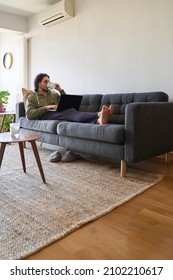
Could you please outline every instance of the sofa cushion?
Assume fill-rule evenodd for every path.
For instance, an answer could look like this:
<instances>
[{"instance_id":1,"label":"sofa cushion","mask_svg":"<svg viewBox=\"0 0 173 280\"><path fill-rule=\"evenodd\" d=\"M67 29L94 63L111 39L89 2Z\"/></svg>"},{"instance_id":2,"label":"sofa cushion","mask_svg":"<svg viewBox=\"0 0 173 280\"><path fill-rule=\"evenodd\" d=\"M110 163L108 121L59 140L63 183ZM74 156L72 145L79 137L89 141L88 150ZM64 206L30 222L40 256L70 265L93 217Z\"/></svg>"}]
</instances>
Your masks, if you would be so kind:
<instances>
[{"instance_id":1,"label":"sofa cushion","mask_svg":"<svg viewBox=\"0 0 173 280\"><path fill-rule=\"evenodd\" d=\"M25 89L27 88L22 88L23 99L24 105L25 106L26 106L26 102L28 98L28 96L32 93L34 92L31 90Z\"/></svg>"},{"instance_id":2,"label":"sofa cushion","mask_svg":"<svg viewBox=\"0 0 173 280\"><path fill-rule=\"evenodd\" d=\"M98 112L100 109L100 105L102 97L102 95L100 94L84 94L83 96L79 110L79 111L88 112Z\"/></svg>"},{"instance_id":3,"label":"sofa cushion","mask_svg":"<svg viewBox=\"0 0 173 280\"><path fill-rule=\"evenodd\" d=\"M100 110L103 105L107 105L108 107L111 103L113 107L113 113L111 117L109 119L109 123L117 123L124 124L125 122L125 111L127 104L137 102L164 102L168 101L168 96L166 93L162 92L144 92L142 93L126 93L122 94L122 93L113 94L109 94L103 95L101 102L101 105Z\"/></svg>"},{"instance_id":4,"label":"sofa cushion","mask_svg":"<svg viewBox=\"0 0 173 280\"><path fill-rule=\"evenodd\" d=\"M108 124L104 125L88 124L81 123L65 122L60 122L57 127L57 133L62 136L66 136L71 137L85 139L100 141L104 142L120 144L123 144L125 140L125 126L120 124Z\"/></svg>"},{"instance_id":5,"label":"sofa cushion","mask_svg":"<svg viewBox=\"0 0 173 280\"><path fill-rule=\"evenodd\" d=\"M27 129L36 131L45 132L56 134L57 132L57 124L60 122L57 120L28 120L27 118L23 117L22 116L19 120L20 124L20 127Z\"/></svg>"}]
</instances>

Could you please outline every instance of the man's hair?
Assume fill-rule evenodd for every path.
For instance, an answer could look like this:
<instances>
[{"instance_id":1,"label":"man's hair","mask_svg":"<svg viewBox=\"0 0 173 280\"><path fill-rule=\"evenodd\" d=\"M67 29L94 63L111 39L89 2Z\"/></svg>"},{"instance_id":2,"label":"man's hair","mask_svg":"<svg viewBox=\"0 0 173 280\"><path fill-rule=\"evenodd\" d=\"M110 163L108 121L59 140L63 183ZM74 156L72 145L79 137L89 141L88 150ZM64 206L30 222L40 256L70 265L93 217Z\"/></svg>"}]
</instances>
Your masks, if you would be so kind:
<instances>
[{"instance_id":1,"label":"man's hair","mask_svg":"<svg viewBox=\"0 0 173 280\"><path fill-rule=\"evenodd\" d=\"M42 81L45 76L48 76L46 77L50 78L49 75L48 75L45 73L41 73L39 74L35 77L34 84L34 89L37 93L38 89L38 84Z\"/></svg>"}]
</instances>

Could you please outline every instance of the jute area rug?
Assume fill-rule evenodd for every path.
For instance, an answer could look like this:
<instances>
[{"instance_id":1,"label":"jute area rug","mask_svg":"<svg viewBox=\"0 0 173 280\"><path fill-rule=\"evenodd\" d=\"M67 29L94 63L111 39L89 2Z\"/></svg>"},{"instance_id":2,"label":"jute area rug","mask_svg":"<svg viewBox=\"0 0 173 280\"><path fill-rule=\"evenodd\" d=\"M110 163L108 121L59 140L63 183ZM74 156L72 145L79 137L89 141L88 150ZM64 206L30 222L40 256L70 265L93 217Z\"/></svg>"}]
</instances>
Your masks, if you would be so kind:
<instances>
[{"instance_id":1,"label":"jute area rug","mask_svg":"<svg viewBox=\"0 0 173 280\"><path fill-rule=\"evenodd\" d=\"M25 152L27 174L23 172L18 147L18 145L13 144L7 145L0 172L0 259L21 259L37 251L51 243L63 237L88 222L98 218L134 197L160 181L164 177L161 175L156 175L129 169L126 178L121 178L119 169L112 165L96 163L81 159L71 163L50 163L48 160L51 151L43 148L39 148L39 152L41 159L47 183L43 184L31 148L27 145Z\"/></svg>"}]
</instances>

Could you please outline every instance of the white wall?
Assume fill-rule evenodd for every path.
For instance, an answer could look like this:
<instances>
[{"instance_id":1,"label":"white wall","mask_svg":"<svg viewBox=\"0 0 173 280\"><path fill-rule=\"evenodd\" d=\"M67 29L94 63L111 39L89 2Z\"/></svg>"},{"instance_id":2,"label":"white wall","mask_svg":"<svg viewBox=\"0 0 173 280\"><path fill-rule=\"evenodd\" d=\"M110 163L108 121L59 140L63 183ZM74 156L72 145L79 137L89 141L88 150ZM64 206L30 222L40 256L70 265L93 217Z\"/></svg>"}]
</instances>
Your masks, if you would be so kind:
<instances>
[{"instance_id":1,"label":"white wall","mask_svg":"<svg viewBox=\"0 0 173 280\"><path fill-rule=\"evenodd\" d=\"M75 17L67 21L48 28L41 27L38 23L36 17L32 17L29 21L30 39L28 39L29 54L29 87L33 87L33 80L36 74L40 72L45 72L49 74L52 80L60 83L68 93L105 93L151 91L160 90L167 92L173 100L173 84L172 80L173 66L173 0L75 0Z\"/></svg>"},{"instance_id":2,"label":"white wall","mask_svg":"<svg viewBox=\"0 0 173 280\"><path fill-rule=\"evenodd\" d=\"M16 101L22 100L21 87L25 86L33 89L33 81L35 76L40 72L47 72L51 77L52 81L59 82L67 92L80 94L85 93L100 93L133 92L162 90L168 93L172 102L173 100L173 84L172 80L173 66L173 0L74 0L75 4L75 17L69 20L48 28L41 27L38 23L36 16L30 17L29 22L28 44L28 73L27 70L27 57L26 53L27 47L24 38L20 35L16 35L10 32L0 33L0 89L7 89L11 92L9 110L14 109ZM14 61L11 70L5 69L2 64L3 56L7 52L12 52Z\"/></svg>"},{"instance_id":3,"label":"white wall","mask_svg":"<svg viewBox=\"0 0 173 280\"><path fill-rule=\"evenodd\" d=\"M16 15L13 14L0 11L0 29L7 29L13 31L18 32L22 34L27 32L27 18L22 16Z\"/></svg>"},{"instance_id":4,"label":"white wall","mask_svg":"<svg viewBox=\"0 0 173 280\"><path fill-rule=\"evenodd\" d=\"M9 101L9 103L7 107L7 110L11 111L15 109L15 106L16 102L23 100L22 99L21 87L25 85L26 83L26 72L24 60L26 60L25 49L25 39L18 35L7 32L5 33L0 33L0 59L1 63L0 64L0 90L9 90L10 94ZM3 58L5 53L6 53L8 52L12 53L13 59L13 63L11 68L9 69L4 68L3 63Z\"/></svg>"},{"instance_id":5,"label":"white wall","mask_svg":"<svg viewBox=\"0 0 173 280\"><path fill-rule=\"evenodd\" d=\"M25 66L26 64L26 45L25 40L22 36L27 32L27 18L22 16L12 14L0 11L0 90L9 90L10 94L9 103L6 109L11 111L15 109L15 104L22 99L21 87L26 84L26 79L27 71ZM3 65L3 58L5 53L9 52L12 53L13 59L13 66L9 69L5 69Z\"/></svg>"}]
</instances>

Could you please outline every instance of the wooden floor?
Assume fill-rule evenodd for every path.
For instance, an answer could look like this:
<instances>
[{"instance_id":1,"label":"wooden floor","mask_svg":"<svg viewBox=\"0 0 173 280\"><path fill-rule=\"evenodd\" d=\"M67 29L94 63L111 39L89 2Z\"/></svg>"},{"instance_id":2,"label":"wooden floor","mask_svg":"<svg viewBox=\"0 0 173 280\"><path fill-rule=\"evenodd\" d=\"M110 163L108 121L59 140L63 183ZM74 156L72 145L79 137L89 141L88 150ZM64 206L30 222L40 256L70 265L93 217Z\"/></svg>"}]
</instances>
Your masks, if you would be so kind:
<instances>
[{"instance_id":1,"label":"wooden floor","mask_svg":"<svg viewBox=\"0 0 173 280\"><path fill-rule=\"evenodd\" d=\"M167 165L163 157L159 157L131 166L137 168L155 173L160 173L165 174L164 179L159 183L135 198L95 221L88 224L73 232L66 237L52 244L26 259L35 260L93 260L114 260L118 259L125 260L131 259L135 260L146 259L156 259L173 260L173 156L171 153Z\"/></svg>"}]
</instances>

